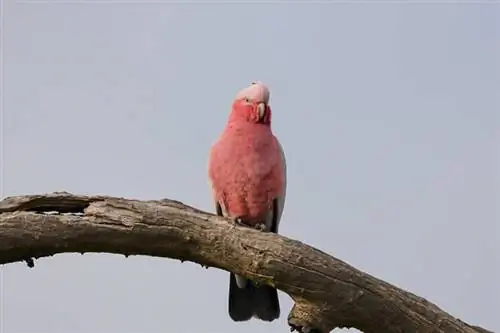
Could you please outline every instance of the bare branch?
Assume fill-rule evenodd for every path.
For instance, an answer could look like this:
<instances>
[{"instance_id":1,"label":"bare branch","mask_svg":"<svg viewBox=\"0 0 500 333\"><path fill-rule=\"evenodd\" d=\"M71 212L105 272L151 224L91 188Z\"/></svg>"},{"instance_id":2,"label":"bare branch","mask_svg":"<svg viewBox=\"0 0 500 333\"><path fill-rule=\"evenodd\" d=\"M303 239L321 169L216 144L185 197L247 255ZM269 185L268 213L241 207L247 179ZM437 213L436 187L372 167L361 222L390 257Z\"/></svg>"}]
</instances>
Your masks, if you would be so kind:
<instances>
[{"instance_id":1,"label":"bare branch","mask_svg":"<svg viewBox=\"0 0 500 333\"><path fill-rule=\"evenodd\" d=\"M10 197L0 201L0 264L25 261L32 266L33 259L61 253L78 252L103 252L130 255L145 255L186 260L236 273L261 283L270 284L291 296L295 303L288 317L289 326L300 331L325 333L337 328L356 328L364 332L384 333L409 332L474 332L493 333L479 327L469 325L453 317L426 300L373 277L350 266L342 261L303 243L275 234L261 232L232 224L229 220L206 213L173 200L143 201L101 196L78 196L63 192L53 194Z\"/></svg>"}]
</instances>

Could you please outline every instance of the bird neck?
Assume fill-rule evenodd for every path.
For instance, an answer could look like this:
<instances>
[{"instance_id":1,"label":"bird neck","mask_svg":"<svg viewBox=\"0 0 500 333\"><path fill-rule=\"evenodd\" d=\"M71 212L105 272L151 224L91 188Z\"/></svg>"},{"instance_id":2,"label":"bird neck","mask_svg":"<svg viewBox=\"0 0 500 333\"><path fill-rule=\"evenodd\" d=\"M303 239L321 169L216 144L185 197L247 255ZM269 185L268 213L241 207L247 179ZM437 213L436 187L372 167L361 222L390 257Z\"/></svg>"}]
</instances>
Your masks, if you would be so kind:
<instances>
[{"instance_id":1,"label":"bird neck","mask_svg":"<svg viewBox=\"0 0 500 333\"><path fill-rule=\"evenodd\" d=\"M226 130L231 131L243 132L254 133L272 132L270 124L267 124L255 123L239 119L231 119L227 122L226 129Z\"/></svg>"}]
</instances>

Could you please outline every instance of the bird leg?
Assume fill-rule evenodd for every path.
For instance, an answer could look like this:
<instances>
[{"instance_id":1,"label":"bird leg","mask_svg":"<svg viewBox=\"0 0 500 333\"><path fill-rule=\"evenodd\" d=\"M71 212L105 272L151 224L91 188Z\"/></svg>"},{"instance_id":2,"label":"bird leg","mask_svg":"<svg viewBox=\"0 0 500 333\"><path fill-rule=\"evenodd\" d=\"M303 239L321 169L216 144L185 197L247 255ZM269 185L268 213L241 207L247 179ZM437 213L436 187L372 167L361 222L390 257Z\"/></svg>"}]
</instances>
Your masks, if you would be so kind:
<instances>
[{"instance_id":1,"label":"bird leg","mask_svg":"<svg viewBox=\"0 0 500 333\"><path fill-rule=\"evenodd\" d=\"M268 231L265 223L258 223L252 226L244 222L243 218L239 217L231 217L231 221L235 224L240 226L244 226L244 227L256 229L256 230L264 232Z\"/></svg>"},{"instance_id":2,"label":"bird leg","mask_svg":"<svg viewBox=\"0 0 500 333\"><path fill-rule=\"evenodd\" d=\"M260 231L265 232L267 231L267 227L265 223L259 223L255 225L255 229L256 229Z\"/></svg>"}]
</instances>

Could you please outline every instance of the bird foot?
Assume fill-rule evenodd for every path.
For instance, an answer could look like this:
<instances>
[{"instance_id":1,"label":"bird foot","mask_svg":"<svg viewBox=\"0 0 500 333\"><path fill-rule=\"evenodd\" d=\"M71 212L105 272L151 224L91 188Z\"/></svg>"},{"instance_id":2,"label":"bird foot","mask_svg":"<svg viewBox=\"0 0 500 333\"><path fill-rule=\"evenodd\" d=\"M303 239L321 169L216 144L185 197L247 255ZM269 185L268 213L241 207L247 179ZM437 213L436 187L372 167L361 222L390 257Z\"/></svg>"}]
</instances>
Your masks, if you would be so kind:
<instances>
[{"instance_id":1,"label":"bird foot","mask_svg":"<svg viewBox=\"0 0 500 333\"><path fill-rule=\"evenodd\" d=\"M256 225L255 224L255 229L256 229L263 232L267 231L267 227L264 223L260 223Z\"/></svg>"},{"instance_id":2,"label":"bird foot","mask_svg":"<svg viewBox=\"0 0 500 333\"><path fill-rule=\"evenodd\" d=\"M232 217L231 219L234 224L242 226L246 226L249 227L243 222L242 218L238 217Z\"/></svg>"},{"instance_id":3,"label":"bird foot","mask_svg":"<svg viewBox=\"0 0 500 333\"><path fill-rule=\"evenodd\" d=\"M256 229L256 230L264 232L267 231L267 227L265 223L259 223L253 226L253 227L245 223L241 217L232 217L231 220L235 225L243 226L244 227Z\"/></svg>"}]
</instances>

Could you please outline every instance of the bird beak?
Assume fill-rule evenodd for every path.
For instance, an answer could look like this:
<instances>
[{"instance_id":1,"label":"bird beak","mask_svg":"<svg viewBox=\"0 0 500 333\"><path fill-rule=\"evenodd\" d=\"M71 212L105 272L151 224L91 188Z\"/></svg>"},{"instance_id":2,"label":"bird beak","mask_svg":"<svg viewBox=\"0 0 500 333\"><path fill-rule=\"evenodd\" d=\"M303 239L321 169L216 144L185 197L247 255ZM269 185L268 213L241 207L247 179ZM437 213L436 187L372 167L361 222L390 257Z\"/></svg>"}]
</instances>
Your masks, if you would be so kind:
<instances>
[{"instance_id":1,"label":"bird beak","mask_svg":"<svg viewBox=\"0 0 500 333\"><path fill-rule=\"evenodd\" d=\"M265 103L263 102L262 102L258 104L257 109L258 116L259 122L263 121L266 115L266 111L267 107Z\"/></svg>"}]
</instances>

